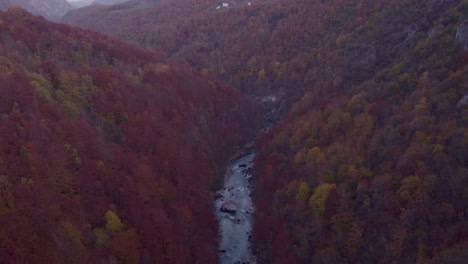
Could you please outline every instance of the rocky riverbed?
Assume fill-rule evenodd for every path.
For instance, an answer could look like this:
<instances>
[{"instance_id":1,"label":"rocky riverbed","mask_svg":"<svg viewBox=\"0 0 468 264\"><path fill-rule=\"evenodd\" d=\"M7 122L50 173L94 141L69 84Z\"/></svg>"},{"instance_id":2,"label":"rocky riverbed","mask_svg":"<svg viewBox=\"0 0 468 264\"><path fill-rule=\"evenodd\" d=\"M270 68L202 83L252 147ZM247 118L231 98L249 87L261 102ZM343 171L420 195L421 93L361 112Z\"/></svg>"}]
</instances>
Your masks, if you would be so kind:
<instances>
[{"instance_id":1,"label":"rocky riverbed","mask_svg":"<svg viewBox=\"0 0 468 264\"><path fill-rule=\"evenodd\" d=\"M250 247L250 240L252 236L252 214L255 208L251 196L251 185L250 180L252 176L251 172L252 164L255 154L249 153L238 158L231 162L229 166L224 188L216 193L215 205L217 218L219 222L219 263L224 264L247 263L251 264L256 263L255 257L252 255Z\"/></svg>"}]
</instances>

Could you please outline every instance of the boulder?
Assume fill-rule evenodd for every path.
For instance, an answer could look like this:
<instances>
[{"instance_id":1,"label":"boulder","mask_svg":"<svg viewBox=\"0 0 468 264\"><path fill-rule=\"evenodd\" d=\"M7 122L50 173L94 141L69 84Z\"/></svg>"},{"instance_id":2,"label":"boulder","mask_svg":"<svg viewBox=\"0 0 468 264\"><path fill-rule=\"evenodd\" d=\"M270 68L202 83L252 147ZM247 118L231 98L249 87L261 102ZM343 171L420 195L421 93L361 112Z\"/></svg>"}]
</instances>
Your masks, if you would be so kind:
<instances>
[{"instance_id":1,"label":"boulder","mask_svg":"<svg viewBox=\"0 0 468 264\"><path fill-rule=\"evenodd\" d=\"M235 202L231 200L227 200L221 204L220 211L230 213L236 213L237 209L237 206Z\"/></svg>"},{"instance_id":2,"label":"boulder","mask_svg":"<svg viewBox=\"0 0 468 264\"><path fill-rule=\"evenodd\" d=\"M216 191L214 196L216 200L217 199L224 197L223 196L223 192L221 191Z\"/></svg>"}]
</instances>

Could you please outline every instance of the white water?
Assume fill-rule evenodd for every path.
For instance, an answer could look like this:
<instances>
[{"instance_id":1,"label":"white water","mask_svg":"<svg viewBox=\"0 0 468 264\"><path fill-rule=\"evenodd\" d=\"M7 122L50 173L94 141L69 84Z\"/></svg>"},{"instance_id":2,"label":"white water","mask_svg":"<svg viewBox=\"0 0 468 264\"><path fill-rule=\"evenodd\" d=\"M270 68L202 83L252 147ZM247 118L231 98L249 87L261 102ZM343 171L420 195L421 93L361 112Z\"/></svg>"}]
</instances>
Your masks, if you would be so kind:
<instances>
[{"instance_id":1,"label":"white water","mask_svg":"<svg viewBox=\"0 0 468 264\"><path fill-rule=\"evenodd\" d=\"M215 204L217 218L219 222L219 263L224 264L247 263L251 264L256 263L255 258L251 253L250 244L250 240L252 232L252 214L255 208L251 196L251 187L249 180L251 176L250 172L255 154L248 154L231 162L227 179L222 193L223 197L216 199ZM233 214L219 211L222 203L228 200L234 201L237 206L237 211Z\"/></svg>"}]
</instances>

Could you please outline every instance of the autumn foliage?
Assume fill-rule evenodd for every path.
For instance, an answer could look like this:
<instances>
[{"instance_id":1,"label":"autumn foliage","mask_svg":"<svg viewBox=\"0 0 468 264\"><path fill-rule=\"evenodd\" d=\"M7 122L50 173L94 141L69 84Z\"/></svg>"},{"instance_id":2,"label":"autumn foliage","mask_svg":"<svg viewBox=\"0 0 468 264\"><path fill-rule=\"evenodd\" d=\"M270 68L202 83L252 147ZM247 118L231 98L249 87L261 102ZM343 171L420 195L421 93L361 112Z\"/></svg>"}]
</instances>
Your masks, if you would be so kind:
<instances>
[{"instance_id":1,"label":"autumn foliage","mask_svg":"<svg viewBox=\"0 0 468 264\"><path fill-rule=\"evenodd\" d=\"M468 86L468 73L462 49L454 37L458 25L465 19L468 6L467 1L452 1L436 8L425 1L398 1L387 5L378 13L372 15L357 28L339 35L335 45L317 47L326 50L320 63L321 69L334 68L337 78L325 72L320 81L312 85L301 99L270 132L258 141L255 165L255 193L257 208L255 231L256 251L262 263L463 263L468 251L467 191L468 181L468 151L467 105L461 102ZM399 31L409 25L416 29L407 40L398 38ZM363 63L355 61L358 46L362 55L371 60ZM351 78L355 78L352 86L342 85ZM421 17L429 18L433 25L428 25Z\"/></svg>"},{"instance_id":2,"label":"autumn foliage","mask_svg":"<svg viewBox=\"0 0 468 264\"><path fill-rule=\"evenodd\" d=\"M326 42L333 45L338 30L345 30L358 24L370 13L378 11L387 0L359 1L352 0L330 1L295 1L285 0L263 1L229 1L229 8L215 9L222 3L211 0L170 0L168 1L147 1L146 5L135 1L111 7L93 6L69 12L61 21L80 27L95 30L145 48L163 51L166 56L175 60L188 62L203 72L209 73L244 91L258 96L275 95L282 98L273 106L283 113L312 85L317 82L326 82L321 77L325 72L330 73L334 70L322 67L321 60L335 58L324 57L327 51L320 43ZM349 78L347 84L354 83ZM331 81L322 84L329 86Z\"/></svg>"},{"instance_id":3,"label":"autumn foliage","mask_svg":"<svg viewBox=\"0 0 468 264\"><path fill-rule=\"evenodd\" d=\"M233 147L243 143L256 129L256 110L251 99L238 91L185 65L179 65L166 61L155 53L140 50L95 33L48 22L17 8L0 13L0 222L0 258L2 263L215 263L217 258L216 241L217 227L212 211L210 191L218 187L224 165L233 151Z\"/></svg>"},{"instance_id":4,"label":"autumn foliage","mask_svg":"<svg viewBox=\"0 0 468 264\"><path fill-rule=\"evenodd\" d=\"M163 51L158 53L141 50L92 32L46 22L16 8L0 15L0 224L0 258L12 263L99 262L146 263L216 263L216 224L213 218L210 191L220 187L224 166L234 147L256 132L258 113L253 101L242 93L204 74L212 74L262 101L264 96L275 95L277 100L264 108L285 115L269 132L260 136L255 146L254 195L256 206L253 245L259 263L463 263L468 257L468 160L467 53L456 38L457 27L468 18L468 0L425 1L417 0L252 1L252 6L239 4L225 9L215 9L219 2L210 0L129 1L112 7L92 6L69 13L62 21L110 35L143 48ZM189 63L202 72L170 62L165 57Z\"/></svg>"}]
</instances>

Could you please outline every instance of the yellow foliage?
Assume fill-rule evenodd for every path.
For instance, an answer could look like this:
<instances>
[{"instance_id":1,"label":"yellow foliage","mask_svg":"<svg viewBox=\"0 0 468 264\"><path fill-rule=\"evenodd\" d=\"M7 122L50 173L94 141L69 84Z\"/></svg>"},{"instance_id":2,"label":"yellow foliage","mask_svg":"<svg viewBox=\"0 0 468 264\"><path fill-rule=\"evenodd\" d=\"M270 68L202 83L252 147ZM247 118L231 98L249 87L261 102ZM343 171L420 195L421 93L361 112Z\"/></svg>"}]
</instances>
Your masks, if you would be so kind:
<instances>
[{"instance_id":1,"label":"yellow foliage","mask_svg":"<svg viewBox=\"0 0 468 264\"><path fill-rule=\"evenodd\" d=\"M156 64L154 69L155 73L159 75L160 74L164 73L170 70L170 67L168 65L161 63L157 63L159 64Z\"/></svg>"},{"instance_id":2,"label":"yellow foliage","mask_svg":"<svg viewBox=\"0 0 468 264\"><path fill-rule=\"evenodd\" d=\"M69 101L75 105L82 106L86 106L89 104L90 96L96 92L97 92L97 87L93 83L92 77L86 74L80 76L74 72L70 72L62 71L58 77L59 81L59 88L56 92L55 96L59 102Z\"/></svg>"},{"instance_id":3,"label":"yellow foliage","mask_svg":"<svg viewBox=\"0 0 468 264\"><path fill-rule=\"evenodd\" d=\"M34 182L32 178L22 177L21 178L21 183L29 187L33 186Z\"/></svg>"},{"instance_id":4,"label":"yellow foliage","mask_svg":"<svg viewBox=\"0 0 468 264\"><path fill-rule=\"evenodd\" d=\"M30 82L30 85L35 88L36 92L39 96L40 97L48 101L50 101L52 98L50 90L49 90L42 86L36 81L34 81L34 80Z\"/></svg>"},{"instance_id":5,"label":"yellow foliage","mask_svg":"<svg viewBox=\"0 0 468 264\"><path fill-rule=\"evenodd\" d=\"M293 192L295 193L297 189L298 184L299 184L296 179L293 179L287 186L286 193L287 191L288 196L290 196Z\"/></svg>"},{"instance_id":6,"label":"yellow foliage","mask_svg":"<svg viewBox=\"0 0 468 264\"><path fill-rule=\"evenodd\" d=\"M436 154L444 151L444 147L443 146L439 144L435 144L432 152L434 154Z\"/></svg>"},{"instance_id":7,"label":"yellow foliage","mask_svg":"<svg viewBox=\"0 0 468 264\"><path fill-rule=\"evenodd\" d=\"M304 149L301 150L296 153L298 154L296 154L294 159L295 165L299 165L303 163L304 163L305 160Z\"/></svg>"},{"instance_id":8,"label":"yellow foliage","mask_svg":"<svg viewBox=\"0 0 468 264\"><path fill-rule=\"evenodd\" d=\"M326 157L319 147L316 146L314 147L308 151L305 157L305 161L307 166L307 168L314 169L324 169L326 164Z\"/></svg>"},{"instance_id":9,"label":"yellow foliage","mask_svg":"<svg viewBox=\"0 0 468 264\"><path fill-rule=\"evenodd\" d=\"M309 196L310 189L309 188L308 184L305 182L301 182L300 186L299 187L298 192L295 199L300 202L302 201L306 201Z\"/></svg>"},{"instance_id":10,"label":"yellow foliage","mask_svg":"<svg viewBox=\"0 0 468 264\"><path fill-rule=\"evenodd\" d=\"M85 255L86 250L81 233L72 223L66 222L61 226L60 231L60 236L59 238L62 245L61 249L61 253L62 253L65 259L64 263L83 263Z\"/></svg>"},{"instance_id":11,"label":"yellow foliage","mask_svg":"<svg viewBox=\"0 0 468 264\"><path fill-rule=\"evenodd\" d=\"M15 113L19 113L20 111L20 107L18 103L16 102L15 101L12 107L11 112Z\"/></svg>"},{"instance_id":12,"label":"yellow foliage","mask_svg":"<svg viewBox=\"0 0 468 264\"><path fill-rule=\"evenodd\" d=\"M424 200L427 194L427 190L428 188L427 183L423 181L420 177L416 176L410 176L402 180L401 185L398 191L402 200L410 202L418 202Z\"/></svg>"},{"instance_id":13,"label":"yellow foliage","mask_svg":"<svg viewBox=\"0 0 468 264\"><path fill-rule=\"evenodd\" d=\"M260 81L264 81L266 77L266 73L264 69L262 67L262 69L258 71L257 76L257 80Z\"/></svg>"},{"instance_id":14,"label":"yellow foliage","mask_svg":"<svg viewBox=\"0 0 468 264\"><path fill-rule=\"evenodd\" d=\"M70 157L77 166L81 166L81 160L78 154L78 152L76 148L74 148L69 144L65 144L65 147L68 152L70 156Z\"/></svg>"},{"instance_id":15,"label":"yellow foliage","mask_svg":"<svg viewBox=\"0 0 468 264\"><path fill-rule=\"evenodd\" d=\"M312 208L316 216L323 216L324 213L326 209L325 207L325 203L328 197L329 192L334 189L336 189L336 185L334 184L324 183L319 185L316 189L314 193L310 198L308 202L310 208Z\"/></svg>"},{"instance_id":16,"label":"yellow foliage","mask_svg":"<svg viewBox=\"0 0 468 264\"><path fill-rule=\"evenodd\" d=\"M76 117L80 116L80 111L76 104L67 100L62 103L62 110L70 117Z\"/></svg>"},{"instance_id":17,"label":"yellow foliage","mask_svg":"<svg viewBox=\"0 0 468 264\"><path fill-rule=\"evenodd\" d=\"M104 218L106 222L106 229L111 232L117 232L122 231L123 227L123 223L122 223L120 218L115 213L110 210L108 210L105 214Z\"/></svg>"},{"instance_id":18,"label":"yellow foliage","mask_svg":"<svg viewBox=\"0 0 468 264\"><path fill-rule=\"evenodd\" d=\"M374 121L372 117L367 114L363 113L365 114L360 114L356 119L354 126L356 130L357 130L356 135L362 135L366 137L370 135L374 127Z\"/></svg>"},{"instance_id":19,"label":"yellow foliage","mask_svg":"<svg viewBox=\"0 0 468 264\"><path fill-rule=\"evenodd\" d=\"M34 73L29 76L31 78L30 85L35 89L38 96L46 100L46 101L50 101L52 98L52 84L46 79L42 76Z\"/></svg>"}]
</instances>

